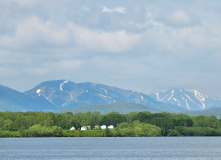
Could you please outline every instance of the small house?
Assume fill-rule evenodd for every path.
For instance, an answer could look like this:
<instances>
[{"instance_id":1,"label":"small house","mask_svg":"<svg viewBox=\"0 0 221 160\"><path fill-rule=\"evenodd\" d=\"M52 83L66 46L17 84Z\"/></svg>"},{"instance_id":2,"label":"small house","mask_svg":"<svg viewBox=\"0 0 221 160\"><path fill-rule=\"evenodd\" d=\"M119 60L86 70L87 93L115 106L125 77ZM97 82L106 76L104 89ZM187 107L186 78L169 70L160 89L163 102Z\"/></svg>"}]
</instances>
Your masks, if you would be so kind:
<instances>
[{"instance_id":1,"label":"small house","mask_svg":"<svg viewBox=\"0 0 221 160\"><path fill-rule=\"evenodd\" d=\"M112 125L108 126L108 129L114 129L114 127L115 126Z\"/></svg>"},{"instance_id":2,"label":"small house","mask_svg":"<svg viewBox=\"0 0 221 160\"><path fill-rule=\"evenodd\" d=\"M70 129L71 130L76 130L76 128L72 126Z\"/></svg>"},{"instance_id":3,"label":"small house","mask_svg":"<svg viewBox=\"0 0 221 160\"><path fill-rule=\"evenodd\" d=\"M91 126L83 126L82 125L81 130L91 130Z\"/></svg>"},{"instance_id":4,"label":"small house","mask_svg":"<svg viewBox=\"0 0 221 160\"><path fill-rule=\"evenodd\" d=\"M101 128L102 129L106 129L108 127L106 125L102 125Z\"/></svg>"}]
</instances>

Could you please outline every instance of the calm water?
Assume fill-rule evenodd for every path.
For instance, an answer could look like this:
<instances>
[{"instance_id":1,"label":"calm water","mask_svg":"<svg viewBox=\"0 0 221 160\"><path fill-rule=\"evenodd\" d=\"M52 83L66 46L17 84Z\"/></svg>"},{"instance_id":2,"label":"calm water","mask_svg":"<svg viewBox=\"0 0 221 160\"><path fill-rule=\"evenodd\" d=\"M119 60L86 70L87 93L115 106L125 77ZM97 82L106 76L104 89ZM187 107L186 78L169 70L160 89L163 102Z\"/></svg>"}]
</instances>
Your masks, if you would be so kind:
<instances>
[{"instance_id":1,"label":"calm water","mask_svg":"<svg viewBox=\"0 0 221 160\"><path fill-rule=\"evenodd\" d=\"M83 159L98 159L137 160L145 159L158 160L180 160L184 159L193 160L203 160L208 159L213 160L221 159L221 137L171 137L157 137L155 138L143 137L141 138L0 138L0 159L5 160L60 160Z\"/></svg>"}]
</instances>

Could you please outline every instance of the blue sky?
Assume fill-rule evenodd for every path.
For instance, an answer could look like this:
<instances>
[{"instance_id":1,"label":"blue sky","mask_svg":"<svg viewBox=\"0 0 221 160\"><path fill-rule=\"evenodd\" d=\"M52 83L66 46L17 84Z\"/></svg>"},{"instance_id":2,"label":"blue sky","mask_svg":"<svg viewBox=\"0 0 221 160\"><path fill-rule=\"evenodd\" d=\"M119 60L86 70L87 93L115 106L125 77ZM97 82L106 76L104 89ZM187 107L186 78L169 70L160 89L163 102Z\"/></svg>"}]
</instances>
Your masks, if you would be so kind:
<instances>
[{"instance_id":1,"label":"blue sky","mask_svg":"<svg viewBox=\"0 0 221 160\"><path fill-rule=\"evenodd\" d=\"M86 82L86 81L105 84L146 93L158 92L167 89L175 87L181 87L189 89L195 89L212 96L217 96L221 97L221 62L221 2L217 0L210 1L206 0L187 0L183 1L171 0L141 0L137 1L131 0L114 0L110 1L102 0L61 0L63 1L53 0L42 1L36 0L0 0L0 84L7 86L20 91L25 91L44 81L59 79L65 79L77 82Z\"/></svg>"}]
</instances>

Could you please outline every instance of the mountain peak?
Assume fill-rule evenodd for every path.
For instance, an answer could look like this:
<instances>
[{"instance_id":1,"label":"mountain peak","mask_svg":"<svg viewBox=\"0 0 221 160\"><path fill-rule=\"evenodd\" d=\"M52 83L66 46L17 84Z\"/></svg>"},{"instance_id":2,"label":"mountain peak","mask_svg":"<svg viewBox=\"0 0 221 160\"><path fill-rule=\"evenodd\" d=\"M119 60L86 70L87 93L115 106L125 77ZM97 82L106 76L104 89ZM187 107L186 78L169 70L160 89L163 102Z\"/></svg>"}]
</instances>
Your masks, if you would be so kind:
<instances>
[{"instance_id":1,"label":"mountain peak","mask_svg":"<svg viewBox=\"0 0 221 160\"><path fill-rule=\"evenodd\" d=\"M216 103L217 106L216 98L212 98L199 92L200 91L194 90L184 89L180 87L176 87L171 89L157 93L154 94L150 94L151 97L161 102L175 104L183 108L187 108L189 110L202 110L204 109L213 107ZM219 104L220 105L221 107L221 104Z\"/></svg>"}]
</instances>

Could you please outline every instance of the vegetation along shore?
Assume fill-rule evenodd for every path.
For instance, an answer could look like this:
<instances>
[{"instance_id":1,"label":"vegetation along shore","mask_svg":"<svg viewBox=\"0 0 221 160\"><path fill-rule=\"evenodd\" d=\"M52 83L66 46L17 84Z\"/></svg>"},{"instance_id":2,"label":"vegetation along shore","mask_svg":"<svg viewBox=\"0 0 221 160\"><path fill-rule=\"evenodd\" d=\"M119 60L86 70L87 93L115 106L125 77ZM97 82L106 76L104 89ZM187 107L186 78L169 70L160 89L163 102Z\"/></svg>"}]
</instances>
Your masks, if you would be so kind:
<instances>
[{"instance_id":1,"label":"vegetation along shore","mask_svg":"<svg viewBox=\"0 0 221 160\"><path fill-rule=\"evenodd\" d=\"M78 113L74 114L70 112L64 113L40 112L0 112L0 137L134 137L165 136L221 136L221 119L218 119L214 116L191 116L184 114L166 113L168 112L157 113L153 113L146 111L141 112L131 112L127 114L121 114L117 112L112 112L104 114L97 112ZM107 126L114 126L114 128L100 128L104 125ZM86 129L82 130L82 126L90 126Z\"/></svg>"}]
</instances>

